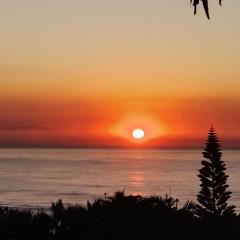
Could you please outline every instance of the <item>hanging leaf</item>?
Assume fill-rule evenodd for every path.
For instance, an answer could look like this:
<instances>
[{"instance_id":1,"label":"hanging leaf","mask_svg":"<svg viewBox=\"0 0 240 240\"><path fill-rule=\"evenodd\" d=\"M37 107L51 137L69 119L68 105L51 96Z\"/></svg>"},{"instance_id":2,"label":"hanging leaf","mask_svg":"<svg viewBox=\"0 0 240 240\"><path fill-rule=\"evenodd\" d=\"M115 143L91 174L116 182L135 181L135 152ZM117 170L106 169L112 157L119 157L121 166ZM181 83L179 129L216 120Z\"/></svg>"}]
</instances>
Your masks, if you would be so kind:
<instances>
[{"instance_id":1,"label":"hanging leaf","mask_svg":"<svg viewBox=\"0 0 240 240\"><path fill-rule=\"evenodd\" d=\"M209 10L208 4L208 0L190 0L191 5L193 5L194 9L194 16L197 12L197 6L200 2L201 1L202 1L203 7L205 11L207 18L210 19ZM219 0L219 4L222 5L222 0Z\"/></svg>"}]
</instances>

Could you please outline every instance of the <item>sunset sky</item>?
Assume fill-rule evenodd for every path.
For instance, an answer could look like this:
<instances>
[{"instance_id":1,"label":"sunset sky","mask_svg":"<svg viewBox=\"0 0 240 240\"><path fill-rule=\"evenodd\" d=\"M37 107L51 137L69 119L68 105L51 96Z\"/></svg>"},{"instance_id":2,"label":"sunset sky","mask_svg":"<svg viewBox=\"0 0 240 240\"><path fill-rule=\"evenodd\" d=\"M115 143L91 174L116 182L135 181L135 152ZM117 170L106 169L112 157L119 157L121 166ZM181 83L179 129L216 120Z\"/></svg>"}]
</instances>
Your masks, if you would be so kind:
<instances>
[{"instance_id":1,"label":"sunset sky","mask_svg":"<svg viewBox=\"0 0 240 240\"><path fill-rule=\"evenodd\" d=\"M198 7L198 14L194 17L188 1L162 0L45 0L38 1L22 0L10 0L0 2L0 27L1 31L0 46L0 147L140 147L202 147L210 124L215 126L225 147L240 147L240 30L240 2L235 0L223 1L223 7L218 6L218 1L210 1L211 21L207 20L202 8ZM135 128L143 128L146 135L143 141L132 140L131 132Z\"/></svg>"}]
</instances>

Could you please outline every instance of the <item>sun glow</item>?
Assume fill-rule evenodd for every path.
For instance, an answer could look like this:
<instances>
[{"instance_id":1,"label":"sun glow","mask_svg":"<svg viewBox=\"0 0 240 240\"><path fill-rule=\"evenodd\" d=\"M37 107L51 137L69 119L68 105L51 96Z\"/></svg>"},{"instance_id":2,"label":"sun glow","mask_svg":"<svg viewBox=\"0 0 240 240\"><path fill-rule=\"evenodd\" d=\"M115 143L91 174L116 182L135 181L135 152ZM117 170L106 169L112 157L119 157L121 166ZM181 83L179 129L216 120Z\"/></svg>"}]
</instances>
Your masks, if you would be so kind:
<instances>
[{"instance_id":1,"label":"sun glow","mask_svg":"<svg viewBox=\"0 0 240 240\"><path fill-rule=\"evenodd\" d=\"M139 128L135 129L132 131L132 134L133 138L137 139L141 139L144 138L145 134L144 130Z\"/></svg>"},{"instance_id":2,"label":"sun glow","mask_svg":"<svg viewBox=\"0 0 240 240\"><path fill-rule=\"evenodd\" d=\"M154 117L147 116L144 114L140 115L132 115L124 118L113 126L110 130L109 130L112 135L129 141L135 144L144 144L146 147L146 144L153 144L152 140L156 139L156 140L166 135L167 134L167 130L165 126L159 121L158 121L152 118Z\"/></svg>"}]
</instances>

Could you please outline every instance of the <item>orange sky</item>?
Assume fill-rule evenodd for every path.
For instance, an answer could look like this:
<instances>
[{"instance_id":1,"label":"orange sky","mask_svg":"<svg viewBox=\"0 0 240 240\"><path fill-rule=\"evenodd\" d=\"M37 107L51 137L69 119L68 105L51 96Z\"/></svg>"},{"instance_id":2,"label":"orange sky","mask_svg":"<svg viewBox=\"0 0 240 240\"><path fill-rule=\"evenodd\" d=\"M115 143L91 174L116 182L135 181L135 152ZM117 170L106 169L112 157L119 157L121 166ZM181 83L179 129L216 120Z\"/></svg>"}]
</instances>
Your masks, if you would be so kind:
<instances>
[{"instance_id":1,"label":"orange sky","mask_svg":"<svg viewBox=\"0 0 240 240\"><path fill-rule=\"evenodd\" d=\"M12 99L2 98L0 105L1 110L0 133L0 142L1 146L18 146L55 147L59 146L78 147L101 147L106 146L117 147L121 147L125 146L130 147L194 147L203 145L208 128L212 123L216 127L226 146L231 147L235 147L239 146L239 128L240 112L238 111L239 101L231 99L187 99L139 98L112 98L70 99L30 99ZM138 127L144 128L147 141L143 141L139 144L131 139L131 131Z\"/></svg>"},{"instance_id":2,"label":"orange sky","mask_svg":"<svg viewBox=\"0 0 240 240\"><path fill-rule=\"evenodd\" d=\"M195 17L188 4L181 1L167 1L123 0L119 1L105 0L60 1L56 0L49 1L45 0L36 2L25 0L23 1L7 1L1 3L0 16L0 26L1 30L0 49L0 147L58 147L62 146L75 147L98 147L102 146L123 147L188 147L203 146L209 126L213 123L227 147L240 147L240 140L240 99L239 95L240 87L240 50L239 46L240 38L240 17L237 11L240 7L239 1L228 0L221 8L217 3L210 2L211 20L207 20L201 7ZM146 132L145 140L139 144L131 139L131 128L143 127Z\"/></svg>"}]
</instances>

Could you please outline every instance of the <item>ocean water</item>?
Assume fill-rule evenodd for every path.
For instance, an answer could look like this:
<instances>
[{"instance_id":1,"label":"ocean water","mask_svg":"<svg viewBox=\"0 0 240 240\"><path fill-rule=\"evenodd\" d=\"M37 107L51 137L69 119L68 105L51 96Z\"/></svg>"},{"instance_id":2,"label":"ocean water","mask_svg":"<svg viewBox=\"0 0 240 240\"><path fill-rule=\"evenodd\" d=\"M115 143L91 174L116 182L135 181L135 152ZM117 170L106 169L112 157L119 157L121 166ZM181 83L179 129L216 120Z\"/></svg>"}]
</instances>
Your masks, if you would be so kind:
<instances>
[{"instance_id":1,"label":"ocean water","mask_svg":"<svg viewBox=\"0 0 240 240\"><path fill-rule=\"evenodd\" d=\"M111 195L113 192L124 189L127 194L132 194L153 195L158 194L163 196L168 195L180 199L180 205L189 200L196 201L196 195L199 190L198 170L201 166L201 150L123 150L101 149L8 149L0 149L0 204L16 207L39 208L45 208L49 207L51 202L55 201L61 198L64 202L73 203L85 203L105 194ZM239 210L240 204L240 151L232 151L228 150L223 152L223 157L227 166L227 173L229 176L229 184L233 193L231 203L235 204Z\"/></svg>"}]
</instances>

